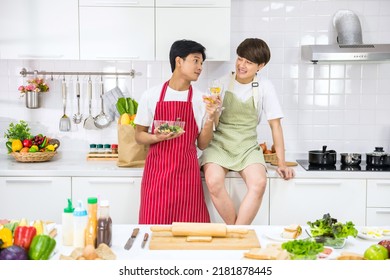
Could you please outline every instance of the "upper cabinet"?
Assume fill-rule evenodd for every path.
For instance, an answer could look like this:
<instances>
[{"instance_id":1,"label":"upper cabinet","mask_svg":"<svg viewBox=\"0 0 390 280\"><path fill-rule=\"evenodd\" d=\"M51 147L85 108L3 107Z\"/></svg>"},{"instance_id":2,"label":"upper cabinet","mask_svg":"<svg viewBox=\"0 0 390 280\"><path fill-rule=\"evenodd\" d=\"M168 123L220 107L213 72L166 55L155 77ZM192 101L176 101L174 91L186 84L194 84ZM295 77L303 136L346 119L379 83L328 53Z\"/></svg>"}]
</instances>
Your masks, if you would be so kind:
<instances>
[{"instance_id":1,"label":"upper cabinet","mask_svg":"<svg viewBox=\"0 0 390 280\"><path fill-rule=\"evenodd\" d=\"M156 60L168 60L170 47L174 41L182 39L187 39L196 41L202 44L206 49L207 61L226 61L230 60L230 14L231 0L156 0Z\"/></svg>"},{"instance_id":2,"label":"upper cabinet","mask_svg":"<svg viewBox=\"0 0 390 280\"><path fill-rule=\"evenodd\" d=\"M80 24L80 59L85 60L154 60L154 0L119 0L115 1L79 0Z\"/></svg>"},{"instance_id":3,"label":"upper cabinet","mask_svg":"<svg viewBox=\"0 0 390 280\"><path fill-rule=\"evenodd\" d=\"M78 0L69 0L65 1L61 0L2 0L0 3L0 59L79 59L78 38Z\"/></svg>"}]
</instances>

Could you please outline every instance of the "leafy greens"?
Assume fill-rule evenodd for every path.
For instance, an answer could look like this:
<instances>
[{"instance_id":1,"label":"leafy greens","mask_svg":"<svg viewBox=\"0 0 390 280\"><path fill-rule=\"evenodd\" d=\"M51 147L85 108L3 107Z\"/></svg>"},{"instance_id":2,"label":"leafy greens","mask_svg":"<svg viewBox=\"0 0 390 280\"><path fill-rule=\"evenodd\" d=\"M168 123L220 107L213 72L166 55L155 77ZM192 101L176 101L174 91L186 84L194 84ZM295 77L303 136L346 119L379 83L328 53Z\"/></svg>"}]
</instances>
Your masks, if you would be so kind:
<instances>
[{"instance_id":1,"label":"leafy greens","mask_svg":"<svg viewBox=\"0 0 390 280\"><path fill-rule=\"evenodd\" d=\"M329 213L328 214L324 214L322 219L319 219L314 222L306 222L310 227L311 233L313 237L320 236L326 236L334 238L345 238L349 236L357 237L358 232L354 224L350 221L343 223L337 221L337 219L331 217Z\"/></svg>"}]
</instances>

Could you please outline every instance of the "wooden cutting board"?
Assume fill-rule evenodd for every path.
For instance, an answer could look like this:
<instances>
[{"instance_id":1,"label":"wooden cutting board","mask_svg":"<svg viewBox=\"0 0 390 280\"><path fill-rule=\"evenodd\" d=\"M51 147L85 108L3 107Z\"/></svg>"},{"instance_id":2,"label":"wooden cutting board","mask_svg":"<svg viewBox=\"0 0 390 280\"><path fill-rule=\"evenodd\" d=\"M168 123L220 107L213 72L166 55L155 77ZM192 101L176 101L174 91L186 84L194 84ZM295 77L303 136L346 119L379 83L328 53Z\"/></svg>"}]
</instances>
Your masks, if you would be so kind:
<instances>
[{"instance_id":1,"label":"wooden cutting board","mask_svg":"<svg viewBox=\"0 0 390 280\"><path fill-rule=\"evenodd\" d=\"M237 234L233 233L228 233L226 237L213 237L210 242L199 241L195 242L188 242L186 237L173 236L171 232L153 232L149 245L149 250L245 250L253 248L261 248L260 243L254 230L249 230L248 234L244 235Z\"/></svg>"},{"instance_id":2,"label":"wooden cutting board","mask_svg":"<svg viewBox=\"0 0 390 280\"><path fill-rule=\"evenodd\" d=\"M289 167L296 166L299 164L296 162L292 162L286 161L285 164L286 162L286 166L291 166ZM277 162L271 162L271 165L276 166L277 166Z\"/></svg>"}]
</instances>

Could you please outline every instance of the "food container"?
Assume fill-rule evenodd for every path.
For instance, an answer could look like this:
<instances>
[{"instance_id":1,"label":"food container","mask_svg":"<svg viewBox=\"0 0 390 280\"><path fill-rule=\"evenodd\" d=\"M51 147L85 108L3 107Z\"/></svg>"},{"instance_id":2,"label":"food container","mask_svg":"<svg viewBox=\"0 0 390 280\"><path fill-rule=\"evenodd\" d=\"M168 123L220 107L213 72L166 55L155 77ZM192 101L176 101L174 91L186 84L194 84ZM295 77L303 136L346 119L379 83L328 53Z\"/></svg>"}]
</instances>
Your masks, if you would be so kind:
<instances>
[{"instance_id":1,"label":"food container","mask_svg":"<svg viewBox=\"0 0 390 280\"><path fill-rule=\"evenodd\" d=\"M323 243L324 247L325 246L331 247L335 249L340 249L344 247L346 243L346 238L337 238L326 236L316 236L314 238L317 243Z\"/></svg>"},{"instance_id":2,"label":"food container","mask_svg":"<svg viewBox=\"0 0 390 280\"><path fill-rule=\"evenodd\" d=\"M355 166L360 164L361 162L361 154L357 153L340 153L341 159L341 164L344 165L348 165Z\"/></svg>"},{"instance_id":3,"label":"food container","mask_svg":"<svg viewBox=\"0 0 390 280\"><path fill-rule=\"evenodd\" d=\"M174 121L156 120L154 122L154 127L158 129L161 133L169 133L173 132L174 133L178 133L183 131L185 126L185 122L183 121L178 120Z\"/></svg>"},{"instance_id":4,"label":"food container","mask_svg":"<svg viewBox=\"0 0 390 280\"><path fill-rule=\"evenodd\" d=\"M315 260L317 259L317 255L303 255L291 254L290 252L290 259L293 260Z\"/></svg>"},{"instance_id":5,"label":"food container","mask_svg":"<svg viewBox=\"0 0 390 280\"><path fill-rule=\"evenodd\" d=\"M327 146L324 145L322 150L317 150L309 151L309 164L316 165L335 165L336 161L337 154L336 151L332 150L326 150Z\"/></svg>"},{"instance_id":6,"label":"food container","mask_svg":"<svg viewBox=\"0 0 390 280\"><path fill-rule=\"evenodd\" d=\"M375 148L374 152L366 154L366 162L368 166L382 167L386 167L390 166L390 155L384 152L383 147L375 147Z\"/></svg>"}]
</instances>

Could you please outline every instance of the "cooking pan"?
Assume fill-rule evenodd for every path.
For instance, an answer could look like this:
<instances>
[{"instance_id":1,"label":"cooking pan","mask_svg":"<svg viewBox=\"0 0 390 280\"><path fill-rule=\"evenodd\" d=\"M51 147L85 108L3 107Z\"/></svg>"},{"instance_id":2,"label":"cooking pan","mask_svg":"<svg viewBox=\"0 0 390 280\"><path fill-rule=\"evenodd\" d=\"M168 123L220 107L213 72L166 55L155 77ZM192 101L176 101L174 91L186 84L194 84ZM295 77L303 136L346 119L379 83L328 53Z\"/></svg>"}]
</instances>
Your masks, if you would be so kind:
<instances>
[{"instance_id":1,"label":"cooking pan","mask_svg":"<svg viewBox=\"0 0 390 280\"><path fill-rule=\"evenodd\" d=\"M322 149L323 150L315 150L309 151L309 164L316 165L335 165L336 161L337 154L336 151L332 150L326 150L327 146L325 144Z\"/></svg>"},{"instance_id":2,"label":"cooking pan","mask_svg":"<svg viewBox=\"0 0 390 280\"><path fill-rule=\"evenodd\" d=\"M366 162L368 166L382 167L386 167L390 166L390 155L384 152L383 147L375 147L375 148L374 152L366 154Z\"/></svg>"},{"instance_id":3,"label":"cooking pan","mask_svg":"<svg viewBox=\"0 0 390 280\"><path fill-rule=\"evenodd\" d=\"M350 166L359 165L361 162L361 154L357 153L340 153L341 159L341 164L344 165L352 165Z\"/></svg>"}]
</instances>

